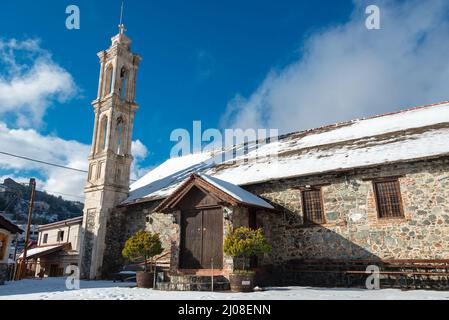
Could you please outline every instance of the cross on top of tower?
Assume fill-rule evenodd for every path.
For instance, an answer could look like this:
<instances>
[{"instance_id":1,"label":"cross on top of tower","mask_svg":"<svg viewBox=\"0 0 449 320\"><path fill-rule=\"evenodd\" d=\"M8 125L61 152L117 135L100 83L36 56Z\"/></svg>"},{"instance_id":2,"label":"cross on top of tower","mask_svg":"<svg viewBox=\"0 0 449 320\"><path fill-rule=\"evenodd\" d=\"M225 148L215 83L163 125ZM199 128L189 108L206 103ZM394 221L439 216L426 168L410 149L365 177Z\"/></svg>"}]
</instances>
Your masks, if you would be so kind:
<instances>
[{"instance_id":1,"label":"cross on top of tower","mask_svg":"<svg viewBox=\"0 0 449 320\"><path fill-rule=\"evenodd\" d=\"M124 34L126 30L124 24L120 24L119 26L120 34Z\"/></svg>"},{"instance_id":2,"label":"cross on top of tower","mask_svg":"<svg viewBox=\"0 0 449 320\"><path fill-rule=\"evenodd\" d=\"M124 0L123 0L121 6L120 22L118 28L119 26L120 34L124 34L126 31L125 27L123 23L123 19L124 5Z\"/></svg>"}]
</instances>

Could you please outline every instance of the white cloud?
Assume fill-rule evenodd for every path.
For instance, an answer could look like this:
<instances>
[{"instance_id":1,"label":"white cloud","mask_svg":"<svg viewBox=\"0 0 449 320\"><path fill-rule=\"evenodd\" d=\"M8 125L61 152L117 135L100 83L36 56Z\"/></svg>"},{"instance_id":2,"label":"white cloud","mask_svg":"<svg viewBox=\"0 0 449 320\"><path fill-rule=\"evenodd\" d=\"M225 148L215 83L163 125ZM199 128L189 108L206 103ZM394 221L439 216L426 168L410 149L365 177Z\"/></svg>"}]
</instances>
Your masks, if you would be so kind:
<instances>
[{"instance_id":1,"label":"white cloud","mask_svg":"<svg viewBox=\"0 0 449 320\"><path fill-rule=\"evenodd\" d=\"M22 41L0 39L0 116L13 115L14 121L13 126L5 120L0 121L0 133L1 151L23 156L82 170L87 170L87 158L90 151L90 146L73 140L65 140L55 136L42 134L37 130L42 123L46 110L55 102L64 102L72 98L78 90L71 75L53 61L50 52L41 48L38 40L32 39ZM62 196L67 199L80 201L84 196L83 192L87 174L20 159L0 154L0 172L2 180L9 177L22 182L28 182L31 175L38 173L40 177L37 187L42 190ZM135 156L132 173L133 178L139 178L146 170L139 165L147 155L149 150L138 140L132 143L132 150Z\"/></svg>"},{"instance_id":2,"label":"white cloud","mask_svg":"<svg viewBox=\"0 0 449 320\"><path fill-rule=\"evenodd\" d=\"M9 115L14 115L15 123L18 127L33 127L40 126L46 111L54 101L61 102L65 102L77 92L77 88L71 74L54 62L49 52L41 48L38 40L30 39L22 41L18 41L14 39L8 40L0 40L0 65L2 68L0 75L0 116Z\"/></svg>"},{"instance_id":3,"label":"white cloud","mask_svg":"<svg viewBox=\"0 0 449 320\"><path fill-rule=\"evenodd\" d=\"M449 51L449 2L444 0L423 1L417 0L396 2L384 0L375 2L381 9L381 30L366 30L365 25L365 7L373 2L356 0L354 12L347 23L312 33L300 50L301 56L294 62L284 68L271 70L259 88L248 98L237 95L229 104L226 112L221 119L223 127L258 128L265 127L278 128L283 132L305 129L344 120L396 110L404 107L449 100L449 59L447 55Z\"/></svg>"},{"instance_id":4,"label":"white cloud","mask_svg":"<svg viewBox=\"0 0 449 320\"><path fill-rule=\"evenodd\" d=\"M137 140L132 142L131 152L135 159L132 165L131 170L131 175L130 179L132 180L136 180L138 179L150 171L153 167L142 167L141 163L142 163L149 154L148 148L139 140Z\"/></svg>"},{"instance_id":5,"label":"white cloud","mask_svg":"<svg viewBox=\"0 0 449 320\"><path fill-rule=\"evenodd\" d=\"M29 157L40 160L82 170L87 170L88 164L87 158L90 151L90 146L76 141L65 140L58 137L42 135L33 129L9 129L6 124L0 122L0 140L2 143L2 151L6 151L10 153ZM15 172L11 175L3 175L2 179L9 177L22 181L28 181L30 177L26 177L25 172L38 172L42 177L37 186L39 190L44 190L50 193L54 193L58 196L64 193L63 198L79 201L83 200L83 191L86 181L86 174L81 172L72 171L39 163L23 160L0 154L0 172L4 171ZM148 149L141 141L137 140L132 142L132 152L135 156L135 160L132 167L132 179L137 179L147 172L147 168L142 168L141 165L148 153Z\"/></svg>"},{"instance_id":6,"label":"white cloud","mask_svg":"<svg viewBox=\"0 0 449 320\"><path fill-rule=\"evenodd\" d=\"M75 141L69 141L53 136L43 136L33 129L9 129L6 124L0 122L0 141L2 141L2 151L23 156L29 157L43 161L54 163L83 170L87 170L87 158L90 148L89 146ZM14 172L12 179L19 177L26 180L30 179L24 177L26 172L38 172L42 177L38 189L47 191L50 193L55 192L69 194L81 197L86 178L86 174L80 172L70 171L4 155L0 155L0 170ZM82 200L78 198L72 198L75 200Z\"/></svg>"},{"instance_id":7,"label":"white cloud","mask_svg":"<svg viewBox=\"0 0 449 320\"><path fill-rule=\"evenodd\" d=\"M139 140L135 140L137 141L133 141L131 147L131 151L133 155L136 159L144 159L148 154L148 150L146 146Z\"/></svg>"}]
</instances>

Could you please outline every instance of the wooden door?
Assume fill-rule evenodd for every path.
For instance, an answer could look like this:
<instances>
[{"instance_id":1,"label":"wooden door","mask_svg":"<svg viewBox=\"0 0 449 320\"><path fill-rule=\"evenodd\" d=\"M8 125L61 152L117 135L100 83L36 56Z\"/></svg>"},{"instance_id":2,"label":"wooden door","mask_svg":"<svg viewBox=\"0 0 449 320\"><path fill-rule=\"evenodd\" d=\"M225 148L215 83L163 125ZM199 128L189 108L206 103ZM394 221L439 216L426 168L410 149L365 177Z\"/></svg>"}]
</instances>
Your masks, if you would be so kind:
<instances>
[{"instance_id":1,"label":"wooden door","mask_svg":"<svg viewBox=\"0 0 449 320\"><path fill-rule=\"evenodd\" d=\"M202 212L198 210L192 211L182 211L181 232L181 246L180 267L183 269L201 269L202 239Z\"/></svg>"},{"instance_id":2,"label":"wooden door","mask_svg":"<svg viewBox=\"0 0 449 320\"><path fill-rule=\"evenodd\" d=\"M221 269L223 265L223 216L222 209L221 208L217 209L203 210L203 234L202 267L205 269L212 269L212 258L213 260L213 269Z\"/></svg>"},{"instance_id":3,"label":"wooden door","mask_svg":"<svg viewBox=\"0 0 449 320\"><path fill-rule=\"evenodd\" d=\"M181 232L180 265L180 269L211 269L213 260L215 269L221 269L223 262L223 216L221 207L216 209L183 211L182 214Z\"/></svg>"}]
</instances>

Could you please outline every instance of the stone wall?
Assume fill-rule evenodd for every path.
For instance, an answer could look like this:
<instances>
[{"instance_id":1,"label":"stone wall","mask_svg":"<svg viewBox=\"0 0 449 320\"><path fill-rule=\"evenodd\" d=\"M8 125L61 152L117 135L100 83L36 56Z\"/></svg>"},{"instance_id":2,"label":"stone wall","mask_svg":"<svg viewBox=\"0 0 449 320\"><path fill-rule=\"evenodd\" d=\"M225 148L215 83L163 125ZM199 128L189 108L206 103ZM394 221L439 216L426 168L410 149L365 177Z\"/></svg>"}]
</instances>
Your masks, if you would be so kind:
<instances>
[{"instance_id":1,"label":"stone wall","mask_svg":"<svg viewBox=\"0 0 449 320\"><path fill-rule=\"evenodd\" d=\"M120 271L127 264L133 262L126 261L121 254L125 244L126 240L137 232L142 230L146 230L148 217L148 213L158 204L154 202L152 203L144 203L127 207L119 207L112 211L109 217L107 224L105 242L105 251L103 263L103 278L109 278L111 274Z\"/></svg>"},{"instance_id":2,"label":"stone wall","mask_svg":"<svg viewBox=\"0 0 449 320\"><path fill-rule=\"evenodd\" d=\"M281 210L278 214L264 215L264 230L273 246L273 252L265 257L264 264L280 265L289 260L298 259L449 259L449 158L436 161L426 161L404 164L392 165L337 174L292 179L267 183L246 188L250 191L270 201ZM392 176L402 176L399 178L405 214L404 219L378 219L372 179ZM302 204L300 192L297 188L308 185L323 185L322 190L326 223L322 225L304 226L303 221Z\"/></svg>"},{"instance_id":3,"label":"stone wall","mask_svg":"<svg viewBox=\"0 0 449 320\"><path fill-rule=\"evenodd\" d=\"M279 213L258 212L258 223L273 246L273 252L259 259L260 265L273 266L281 266L290 260L301 259L372 259L449 259L449 158L439 160L391 165L367 169L271 182L245 187L249 191L259 195L272 203L279 209ZM178 264L179 252L179 212L174 214L150 213L158 203L153 202L121 208L114 211L108 223L107 246L105 261L108 270L119 270L124 262L120 253L127 238L139 230L148 230L160 233L164 248L172 250L171 263L173 271ZM404 219L379 219L377 213L372 178L399 176L405 215ZM323 185L322 192L326 223L321 225L304 226L301 197L298 187L308 186ZM247 225L247 213L246 209L224 208L224 235L230 227ZM235 263L232 259L224 257L224 272L229 273Z\"/></svg>"},{"instance_id":4,"label":"stone wall","mask_svg":"<svg viewBox=\"0 0 449 320\"><path fill-rule=\"evenodd\" d=\"M125 243L127 239L138 231L144 230L160 234L161 241L165 252L170 252L170 267L172 274L176 274L179 263L180 235L180 212L175 212L171 214L157 213L152 213L153 209L157 206L159 202L149 202L127 207L118 208L112 212L109 219L107 228L105 257L103 263L103 278L109 278L112 274L121 270L123 266L129 263L121 255ZM231 228L241 226L248 226L248 212L246 208L224 208L223 233L225 238ZM232 270L235 262L233 258L224 256L223 267L224 274L229 274Z\"/></svg>"}]
</instances>

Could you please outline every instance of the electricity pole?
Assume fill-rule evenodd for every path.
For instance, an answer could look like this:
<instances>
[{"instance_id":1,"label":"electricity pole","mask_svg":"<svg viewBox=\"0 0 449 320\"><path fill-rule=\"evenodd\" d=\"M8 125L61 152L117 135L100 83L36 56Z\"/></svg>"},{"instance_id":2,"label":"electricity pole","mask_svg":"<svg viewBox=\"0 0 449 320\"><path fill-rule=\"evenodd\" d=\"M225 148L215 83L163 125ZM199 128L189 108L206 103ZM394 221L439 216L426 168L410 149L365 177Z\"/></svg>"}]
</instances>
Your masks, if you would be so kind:
<instances>
[{"instance_id":1,"label":"electricity pole","mask_svg":"<svg viewBox=\"0 0 449 320\"><path fill-rule=\"evenodd\" d=\"M27 251L30 239L30 232L32 221L32 215L34 203L35 196L36 182L34 178L31 178L29 184L31 188L31 193L29 205L28 216L26 231L25 245L23 253L23 257L20 263L20 265L18 269L19 274L18 279L20 280L24 278L26 274L27 266Z\"/></svg>"}]
</instances>

